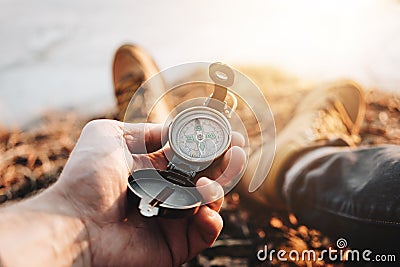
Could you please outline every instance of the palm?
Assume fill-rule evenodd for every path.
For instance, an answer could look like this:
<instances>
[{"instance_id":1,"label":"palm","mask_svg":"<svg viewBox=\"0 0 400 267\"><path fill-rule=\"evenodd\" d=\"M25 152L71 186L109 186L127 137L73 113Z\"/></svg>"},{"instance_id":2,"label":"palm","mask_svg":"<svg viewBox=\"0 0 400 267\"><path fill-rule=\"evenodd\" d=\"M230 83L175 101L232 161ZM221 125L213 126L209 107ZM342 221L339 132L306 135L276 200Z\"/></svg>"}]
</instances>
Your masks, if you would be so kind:
<instances>
[{"instance_id":1,"label":"palm","mask_svg":"<svg viewBox=\"0 0 400 267\"><path fill-rule=\"evenodd\" d=\"M154 137L149 139L139 128L127 129L133 138L127 137L126 132L124 141L124 124L117 122L103 121L85 128L64 170L60 181L66 189L66 193L77 208L86 225L90 239L90 248L94 266L177 266L212 244L222 227L222 220L214 210L219 210L222 200L201 207L198 213L190 218L180 219L145 218L140 215L136 207L128 207L126 195L127 185L127 178L131 169L139 169L153 166L159 169L165 169L168 163L163 150L158 150L161 144L159 138L154 138L161 129L155 128L148 132ZM216 179L226 168L228 173L240 172L241 164L232 164L233 168L227 168L234 151L230 151L220 164L208 172ZM148 154L138 154L143 152L144 144L150 151L158 151ZM237 160L244 161L243 154L236 152L239 156ZM212 183L203 178L199 183ZM95 154L92 148L96 148ZM82 159L85 163L82 167Z\"/></svg>"},{"instance_id":2,"label":"palm","mask_svg":"<svg viewBox=\"0 0 400 267\"><path fill-rule=\"evenodd\" d=\"M193 225L186 219L173 220L173 224L166 219L152 218L144 218L135 210L128 215L129 219L124 222L117 222L108 226L103 227L99 233L102 237L102 242L97 244L94 249L99 250L99 254L94 254L95 266L176 266L181 264L199 252L198 250L189 251L189 247L188 228L194 229ZM107 258L101 257L96 257L99 255L107 255ZM106 248L108 253L103 253Z\"/></svg>"}]
</instances>

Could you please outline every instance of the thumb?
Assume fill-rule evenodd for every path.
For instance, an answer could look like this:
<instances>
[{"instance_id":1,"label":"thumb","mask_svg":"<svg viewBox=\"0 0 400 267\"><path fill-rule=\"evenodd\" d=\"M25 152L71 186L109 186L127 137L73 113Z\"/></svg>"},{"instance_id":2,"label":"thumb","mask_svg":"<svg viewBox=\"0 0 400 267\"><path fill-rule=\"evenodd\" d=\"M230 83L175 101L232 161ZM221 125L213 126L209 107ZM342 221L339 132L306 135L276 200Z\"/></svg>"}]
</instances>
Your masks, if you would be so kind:
<instances>
[{"instance_id":1,"label":"thumb","mask_svg":"<svg viewBox=\"0 0 400 267\"><path fill-rule=\"evenodd\" d=\"M163 129L162 124L141 123L135 124L127 123L123 123L123 127L124 137L126 141L129 151L133 154L145 154L153 152L161 148L162 144L162 139Z\"/></svg>"}]
</instances>

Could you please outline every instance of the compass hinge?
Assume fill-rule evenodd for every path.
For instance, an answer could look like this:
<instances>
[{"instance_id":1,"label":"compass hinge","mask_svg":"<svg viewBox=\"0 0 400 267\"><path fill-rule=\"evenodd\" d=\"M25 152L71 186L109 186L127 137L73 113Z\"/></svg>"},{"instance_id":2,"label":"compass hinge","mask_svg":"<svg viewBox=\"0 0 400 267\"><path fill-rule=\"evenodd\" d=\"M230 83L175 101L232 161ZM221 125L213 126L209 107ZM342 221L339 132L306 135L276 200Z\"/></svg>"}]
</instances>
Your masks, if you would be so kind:
<instances>
[{"instance_id":1,"label":"compass hinge","mask_svg":"<svg viewBox=\"0 0 400 267\"><path fill-rule=\"evenodd\" d=\"M179 174L184 176L191 180L195 177L196 173L195 171L189 171L183 170L177 167L177 166L170 162L167 167L168 170Z\"/></svg>"}]
</instances>

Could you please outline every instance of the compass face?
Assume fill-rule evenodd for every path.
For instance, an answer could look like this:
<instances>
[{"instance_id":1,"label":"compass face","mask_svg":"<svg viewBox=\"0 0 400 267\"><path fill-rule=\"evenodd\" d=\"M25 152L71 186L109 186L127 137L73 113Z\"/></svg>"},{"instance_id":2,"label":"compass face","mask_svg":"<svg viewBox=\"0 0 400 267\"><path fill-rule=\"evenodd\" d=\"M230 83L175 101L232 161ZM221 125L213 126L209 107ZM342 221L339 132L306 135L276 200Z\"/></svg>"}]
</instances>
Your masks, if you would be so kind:
<instances>
[{"instance_id":1,"label":"compass face","mask_svg":"<svg viewBox=\"0 0 400 267\"><path fill-rule=\"evenodd\" d=\"M173 150L180 156L189 161L202 162L212 161L223 153L229 145L230 141L230 126L226 119L222 114L205 107L199 107L184 111L177 116L171 125L170 132L171 130L170 140Z\"/></svg>"},{"instance_id":2,"label":"compass face","mask_svg":"<svg viewBox=\"0 0 400 267\"><path fill-rule=\"evenodd\" d=\"M217 122L207 118L196 118L186 123L180 130L178 136L178 145L181 152L192 158L207 158L213 156L215 156L225 142L224 142L227 137L225 132L221 125Z\"/></svg>"}]
</instances>

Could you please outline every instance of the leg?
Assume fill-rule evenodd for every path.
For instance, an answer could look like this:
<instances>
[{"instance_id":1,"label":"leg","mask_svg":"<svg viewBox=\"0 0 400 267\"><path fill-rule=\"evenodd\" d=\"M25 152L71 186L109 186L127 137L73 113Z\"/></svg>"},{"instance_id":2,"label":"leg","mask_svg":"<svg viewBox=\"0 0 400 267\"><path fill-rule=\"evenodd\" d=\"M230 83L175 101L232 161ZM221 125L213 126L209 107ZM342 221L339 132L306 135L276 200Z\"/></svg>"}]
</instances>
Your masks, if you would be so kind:
<instances>
[{"instance_id":1,"label":"leg","mask_svg":"<svg viewBox=\"0 0 400 267\"><path fill-rule=\"evenodd\" d=\"M390 253L390 243L398 239L400 235L400 165L400 146L384 146L373 148L356 148L356 143L360 140L358 133L366 110L361 88L351 82L315 90L305 97L297 109L295 115L282 132L278 133L276 154L273 165L262 187L253 194L247 195L275 208L285 208L295 213L302 223L318 229L334 238L346 238L351 247L387 248ZM250 178L245 175L243 181L246 186ZM250 161L249 166L255 169L254 163Z\"/></svg>"},{"instance_id":2,"label":"leg","mask_svg":"<svg viewBox=\"0 0 400 267\"><path fill-rule=\"evenodd\" d=\"M391 244L397 244L400 233L400 146L388 145L368 148L350 149L341 149L333 148L321 153L311 152L305 155L287 172L284 183L284 195L288 206L303 223L319 229L335 238L345 238L351 247L373 247L377 249L387 248L388 252L395 252L395 247L390 247Z\"/></svg>"},{"instance_id":3,"label":"leg","mask_svg":"<svg viewBox=\"0 0 400 267\"><path fill-rule=\"evenodd\" d=\"M253 152L256 156L250 155L249 164L240 184L240 191L259 202L263 203L277 209L283 209L287 208L284 198L281 191L284 179L284 175L291 166L295 160L307 151L311 151L317 148L332 145L346 147L355 147L360 140L358 133L364 117L365 111L365 103L362 89L356 84L352 82L347 81L339 83L329 84L321 88L317 88L307 95L298 106L293 117L282 131L277 133L275 157L270 170L260 188L253 193L248 193L247 189L252 179L251 170L257 169L257 151ZM265 155L273 155L268 146L262 146Z\"/></svg>"}]
</instances>

